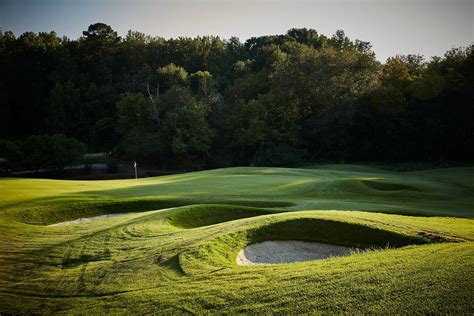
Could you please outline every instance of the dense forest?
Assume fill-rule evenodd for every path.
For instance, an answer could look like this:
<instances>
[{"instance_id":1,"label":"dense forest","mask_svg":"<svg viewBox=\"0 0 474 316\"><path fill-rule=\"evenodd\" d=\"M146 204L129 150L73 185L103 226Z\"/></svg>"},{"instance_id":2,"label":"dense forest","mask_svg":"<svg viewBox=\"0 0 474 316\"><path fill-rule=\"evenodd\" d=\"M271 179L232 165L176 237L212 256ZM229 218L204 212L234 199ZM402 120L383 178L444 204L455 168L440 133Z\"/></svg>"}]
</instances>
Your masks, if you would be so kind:
<instances>
[{"instance_id":1,"label":"dense forest","mask_svg":"<svg viewBox=\"0 0 474 316\"><path fill-rule=\"evenodd\" d=\"M382 63L377 60L369 42L348 39L342 30L329 38L311 29L291 29L286 34L250 38L242 44L236 37L226 40L211 36L207 37L166 39L132 31L122 38L107 24L92 24L77 41L59 37L54 33L25 33L18 37L9 31L0 33L0 157L14 165L39 168L48 165L60 165L81 152L111 152L120 159L136 160L159 167L195 169L239 165L257 165L280 166L320 161L343 162L371 161L388 162L419 161L474 161L474 46L449 50L444 56L427 60L418 55L395 56Z\"/></svg>"}]
</instances>

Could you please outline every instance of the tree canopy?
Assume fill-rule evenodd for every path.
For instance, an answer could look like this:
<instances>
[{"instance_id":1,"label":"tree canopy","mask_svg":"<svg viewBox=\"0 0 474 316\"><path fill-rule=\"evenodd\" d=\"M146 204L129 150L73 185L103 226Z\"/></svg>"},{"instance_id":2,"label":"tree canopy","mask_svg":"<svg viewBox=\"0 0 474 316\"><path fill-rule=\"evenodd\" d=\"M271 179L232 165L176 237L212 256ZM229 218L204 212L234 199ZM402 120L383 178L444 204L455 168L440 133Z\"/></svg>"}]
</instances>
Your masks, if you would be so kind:
<instances>
[{"instance_id":1,"label":"tree canopy","mask_svg":"<svg viewBox=\"0 0 474 316\"><path fill-rule=\"evenodd\" d=\"M369 42L349 39L340 29L330 38L311 29L290 29L287 34L253 37L242 43L236 37L225 40L214 36L168 39L148 36L131 30L122 38L107 24L97 23L89 26L78 40L58 37L55 33L25 33L18 37L11 32L0 32L0 139L4 139L0 157L14 157L16 149L31 142L31 157L36 157L39 166L45 158L36 155L42 142L34 136L62 134L86 144L90 151L112 151L122 159L140 159L161 167L198 168L238 165L287 165L318 161L383 161L388 162L411 161L474 161L474 95L472 87L474 80L474 46L450 50L443 56L426 60L420 55L393 56L384 63L377 62ZM58 136L51 143L60 143Z\"/></svg>"}]
</instances>

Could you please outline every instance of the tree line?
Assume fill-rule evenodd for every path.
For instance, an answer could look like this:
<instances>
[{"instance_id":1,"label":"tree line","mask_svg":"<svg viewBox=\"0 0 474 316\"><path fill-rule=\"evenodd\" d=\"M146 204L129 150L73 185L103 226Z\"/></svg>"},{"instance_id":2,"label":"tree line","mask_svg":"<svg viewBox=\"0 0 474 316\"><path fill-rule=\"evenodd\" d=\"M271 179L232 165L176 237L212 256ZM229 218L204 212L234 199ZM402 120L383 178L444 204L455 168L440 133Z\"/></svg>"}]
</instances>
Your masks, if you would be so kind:
<instances>
[{"instance_id":1,"label":"tree line","mask_svg":"<svg viewBox=\"0 0 474 316\"><path fill-rule=\"evenodd\" d=\"M0 157L19 162L29 157L25 164L32 166L37 159L45 164L59 164L53 159L27 153L41 142L70 143L70 150L93 151L113 152L116 157L140 161L166 168L203 168L240 165L262 165L283 166L319 161L344 162L374 161L385 162L424 161L455 161L472 162L474 157L474 104L473 100L474 46L452 49L443 56L426 60L420 55L395 56L382 63L377 61L369 42L349 39L342 30L329 37L308 28L291 29L286 34L254 37L242 43L236 37L226 40L213 36L167 39L130 31L122 39L109 25L97 23L90 26L77 41L57 36L54 32L38 33L27 32L18 37L11 32L0 32L0 140Z\"/></svg>"}]
</instances>

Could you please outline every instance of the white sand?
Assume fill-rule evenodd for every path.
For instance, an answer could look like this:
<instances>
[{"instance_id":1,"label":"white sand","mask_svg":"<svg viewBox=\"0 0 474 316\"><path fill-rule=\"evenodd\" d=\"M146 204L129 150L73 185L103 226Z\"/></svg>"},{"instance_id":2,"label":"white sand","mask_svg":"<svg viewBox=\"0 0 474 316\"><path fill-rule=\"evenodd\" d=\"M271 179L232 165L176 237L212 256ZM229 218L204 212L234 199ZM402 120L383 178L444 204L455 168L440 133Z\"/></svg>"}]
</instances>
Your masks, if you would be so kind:
<instances>
[{"instance_id":1,"label":"white sand","mask_svg":"<svg viewBox=\"0 0 474 316\"><path fill-rule=\"evenodd\" d=\"M238 265L247 265L270 264L286 263L306 261L329 258L329 257L349 255L354 248L346 247L314 242L290 241L266 241L261 243L251 244L240 251L236 260Z\"/></svg>"},{"instance_id":2,"label":"white sand","mask_svg":"<svg viewBox=\"0 0 474 316\"><path fill-rule=\"evenodd\" d=\"M86 222L89 222L106 218L114 217L124 215L131 214L134 212L129 212L127 213L118 213L102 215L93 217L83 218L76 219L76 220L61 222L49 225L48 226L48 227L61 226L65 225L78 224Z\"/></svg>"}]
</instances>

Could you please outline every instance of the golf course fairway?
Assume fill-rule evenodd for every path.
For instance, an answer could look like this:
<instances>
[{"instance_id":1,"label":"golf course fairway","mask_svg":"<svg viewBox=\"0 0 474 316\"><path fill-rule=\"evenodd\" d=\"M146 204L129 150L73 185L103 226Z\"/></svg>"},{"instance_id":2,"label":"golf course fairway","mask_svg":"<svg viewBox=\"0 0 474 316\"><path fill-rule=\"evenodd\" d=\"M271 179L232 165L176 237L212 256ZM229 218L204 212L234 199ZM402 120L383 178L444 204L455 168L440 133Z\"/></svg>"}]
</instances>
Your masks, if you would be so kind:
<instances>
[{"instance_id":1,"label":"golf course fairway","mask_svg":"<svg viewBox=\"0 0 474 316\"><path fill-rule=\"evenodd\" d=\"M248 167L228 168L135 180L77 181L0 178L0 313L70 314L221 313L413 313L440 314L451 313L474 314L474 167L452 168L405 172L394 172L361 165L324 165L305 168L278 168ZM346 256L294 263L240 266L235 262L239 251L252 244L278 240L314 242L362 249ZM54 226L49 225L85 218L95 219Z\"/></svg>"}]
</instances>

